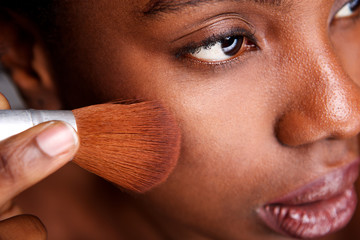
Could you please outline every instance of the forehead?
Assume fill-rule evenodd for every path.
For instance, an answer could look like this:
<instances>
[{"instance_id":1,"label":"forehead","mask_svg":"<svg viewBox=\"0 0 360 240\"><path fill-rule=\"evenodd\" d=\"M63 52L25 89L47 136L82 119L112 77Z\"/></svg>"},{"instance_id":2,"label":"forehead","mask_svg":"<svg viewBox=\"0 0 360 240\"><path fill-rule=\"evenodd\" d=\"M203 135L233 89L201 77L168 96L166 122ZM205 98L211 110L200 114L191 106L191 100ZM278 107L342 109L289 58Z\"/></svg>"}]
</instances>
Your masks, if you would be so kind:
<instances>
[{"instance_id":1,"label":"forehead","mask_svg":"<svg viewBox=\"0 0 360 240\"><path fill-rule=\"evenodd\" d=\"M125 11L129 13L134 16L150 15L154 15L164 13L170 13L179 12L188 9L209 5L216 5L220 3L236 4L239 3L252 3L263 6L268 7L288 7L292 5L293 0L123 0L119 1L107 0L97 0L83 1L70 0L66 1L59 1L59 4L84 6L83 11L89 8L92 6L96 6L99 10L107 6L112 8L112 9L122 13Z\"/></svg>"},{"instance_id":2,"label":"forehead","mask_svg":"<svg viewBox=\"0 0 360 240\"><path fill-rule=\"evenodd\" d=\"M244 2L256 3L261 5L276 6L286 5L289 2L286 0L149 0L146 7L144 11L145 14L153 14L159 12L168 12L181 10L182 8L198 6L208 4L214 4L222 2L231 2L235 3Z\"/></svg>"},{"instance_id":3,"label":"forehead","mask_svg":"<svg viewBox=\"0 0 360 240\"><path fill-rule=\"evenodd\" d=\"M181 29L189 28L206 19L212 18L221 14L234 12L242 16L257 15L262 22L269 22L279 24L293 24L292 20L287 19L291 10L291 19L297 19L304 16L305 11L307 15L314 14L314 11L323 12L323 15L328 15L328 8L323 5L332 5L334 0L304 0L300 1L290 0L91 0L87 1L67 0L62 1L57 0L59 10L56 17L62 28L65 28L67 32L73 31L76 36L85 29L89 30L88 34L95 35L99 35L99 29L102 33L106 32L117 32L123 38L131 35L145 37L144 33L160 36L159 32L166 32L170 35L169 30L180 32ZM347 0L338 0L335 2L344 2Z\"/></svg>"}]
</instances>

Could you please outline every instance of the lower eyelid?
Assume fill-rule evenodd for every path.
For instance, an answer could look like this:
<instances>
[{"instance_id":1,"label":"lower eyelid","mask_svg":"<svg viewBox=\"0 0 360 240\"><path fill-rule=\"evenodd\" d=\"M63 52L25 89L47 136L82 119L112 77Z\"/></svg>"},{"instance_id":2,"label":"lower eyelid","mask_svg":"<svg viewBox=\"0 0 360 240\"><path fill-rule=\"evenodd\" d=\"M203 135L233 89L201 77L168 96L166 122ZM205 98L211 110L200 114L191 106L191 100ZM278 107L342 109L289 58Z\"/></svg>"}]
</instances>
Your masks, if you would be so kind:
<instances>
[{"instance_id":1,"label":"lower eyelid","mask_svg":"<svg viewBox=\"0 0 360 240\"><path fill-rule=\"evenodd\" d=\"M228 71L239 67L246 66L244 65L253 55L253 51L249 51L251 52L244 53L241 57L236 57L225 61L215 62L208 62L200 61L196 59L193 59L189 58L183 59L183 63L187 65L189 68L195 70L193 71L198 71L203 74L203 73L207 73L209 72L213 74L215 74L219 73L223 74L224 71Z\"/></svg>"}]
</instances>

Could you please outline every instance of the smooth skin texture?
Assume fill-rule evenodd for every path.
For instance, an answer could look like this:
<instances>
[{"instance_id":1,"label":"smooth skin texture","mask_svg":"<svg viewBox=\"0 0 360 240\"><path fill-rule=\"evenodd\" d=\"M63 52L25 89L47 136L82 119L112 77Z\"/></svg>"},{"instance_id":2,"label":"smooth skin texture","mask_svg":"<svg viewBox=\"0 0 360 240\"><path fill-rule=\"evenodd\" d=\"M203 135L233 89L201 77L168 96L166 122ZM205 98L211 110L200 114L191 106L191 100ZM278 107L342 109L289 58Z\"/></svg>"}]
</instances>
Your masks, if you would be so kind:
<instances>
[{"instance_id":1,"label":"smooth skin texture","mask_svg":"<svg viewBox=\"0 0 360 240\"><path fill-rule=\"evenodd\" d=\"M131 198L102 182L95 184L96 179L73 166L68 166L60 173L18 199L25 209L32 207L31 202L41 202L42 197L54 193L50 186L56 182L62 182L57 193L62 201L52 203L67 212L55 215L43 205L39 212L50 232L57 232L50 239L77 239L86 236L89 240L101 236L105 239L175 239L287 239L264 226L256 214L256 209L266 203L351 162L358 158L357 136L360 130L360 58L360 21L354 17L335 19L335 14L349 1L341 0L286 0L282 4L256 3L252 1L204 1L200 4L186 4L161 11L148 11L148 1L113 1L109 0L79 1L62 1L57 8L55 40L49 41L42 32L15 13L11 23L31 36L32 44L21 44L19 37L16 42L25 48L10 48L13 54L3 56L2 62L20 88L31 80L31 87L21 89L33 107L50 108L57 104L69 109L116 99L130 99L161 100L175 115L182 130L183 144L178 166L166 182L149 193ZM208 62L196 58L194 46L200 47L214 37L231 33L242 34L249 40L245 48L228 61ZM351 227L325 239L358 239L360 235ZM83 222L67 226L65 222L75 218ZM42 96L52 98L50 102L33 100ZM62 180L66 177L75 179L66 185ZM84 205L85 198L91 202ZM7 42L14 43L13 37Z\"/></svg>"}]
</instances>

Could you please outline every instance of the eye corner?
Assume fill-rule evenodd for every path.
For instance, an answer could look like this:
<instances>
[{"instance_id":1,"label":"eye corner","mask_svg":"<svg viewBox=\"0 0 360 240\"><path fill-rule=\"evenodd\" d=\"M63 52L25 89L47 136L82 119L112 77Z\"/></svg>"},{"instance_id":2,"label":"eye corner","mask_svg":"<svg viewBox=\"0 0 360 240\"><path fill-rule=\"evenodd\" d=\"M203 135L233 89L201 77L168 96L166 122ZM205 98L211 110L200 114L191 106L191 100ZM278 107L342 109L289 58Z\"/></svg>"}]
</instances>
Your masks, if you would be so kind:
<instances>
[{"instance_id":1,"label":"eye corner","mask_svg":"<svg viewBox=\"0 0 360 240\"><path fill-rule=\"evenodd\" d=\"M198 50L199 52L199 44L195 43L196 42L191 42L185 46L180 48L175 51L175 55L174 53L176 59L179 59L190 54L195 54Z\"/></svg>"}]
</instances>

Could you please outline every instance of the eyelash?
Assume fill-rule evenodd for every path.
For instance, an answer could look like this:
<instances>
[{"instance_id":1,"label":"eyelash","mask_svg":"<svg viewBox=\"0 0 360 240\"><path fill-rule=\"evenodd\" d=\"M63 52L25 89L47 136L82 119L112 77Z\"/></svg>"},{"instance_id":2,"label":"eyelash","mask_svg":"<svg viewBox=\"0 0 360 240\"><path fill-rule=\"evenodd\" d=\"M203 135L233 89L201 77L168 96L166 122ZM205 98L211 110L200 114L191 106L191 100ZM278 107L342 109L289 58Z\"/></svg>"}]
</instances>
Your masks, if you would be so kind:
<instances>
[{"instance_id":1,"label":"eyelash","mask_svg":"<svg viewBox=\"0 0 360 240\"><path fill-rule=\"evenodd\" d=\"M353 20L355 22L356 22L360 20L360 1L357 1L357 5L355 5L353 11L358 12L354 15ZM354 3L356 3L355 1Z\"/></svg>"},{"instance_id":2,"label":"eyelash","mask_svg":"<svg viewBox=\"0 0 360 240\"><path fill-rule=\"evenodd\" d=\"M189 55L194 54L201 48L209 49L217 43L222 41L228 38L243 38L247 42L248 48L243 52L258 50L260 49L257 44L257 40L255 37L255 33L250 32L247 30L240 28L232 28L226 32L218 34L214 34L211 36L199 42L191 42L183 47L177 50L175 54L176 58L190 59ZM351 17L352 21L356 24L360 19L360 10L359 1L353 0L347 3L353 4L353 11L359 11L355 15ZM224 63L228 63L239 58L242 54L241 55L232 59L224 61L214 62L209 62L198 60L192 60L205 65L227 65Z\"/></svg>"},{"instance_id":3,"label":"eyelash","mask_svg":"<svg viewBox=\"0 0 360 240\"><path fill-rule=\"evenodd\" d=\"M199 42L192 42L183 47L177 51L176 52L176 58L180 58L184 57L185 59L188 55L193 54L194 54L202 47L206 48L210 48L213 46L217 43L226 39L226 38L233 37L243 37L245 41L249 42L251 46L251 50L255 50L255 48L258 49L256 37L255 39L255 33L252 33L244 29L238 28L233 28L228 31L224 33L217 34L213 34L213 35Z\"/></svg>"},{"instance_id":4,"label":"eyelash","mask_svg":"<svg viewBox=\"0 0 360 240\"><path fill-rule=\"evenodd\" d=\"M353 1L355 0L349 2L351 6L352 9L353 7L353 11L355 11L359 9L360 5L360 1L355 1L357 0Z\"/></svg>"},{"instance_id":5,"label":"eyelash","mask_svg":"<svg viewBox=\"0 0 360 240\"><path fill-rule=\"evenodd\" d=\"M355 13L353 16L346 18L343 19L346 20L350 20L354 23L357 23L360 19L360 0L351 0L349 1L341 7L344 7L349 4L350 4L350 6Z\"/></svg>"}]
</instances>

